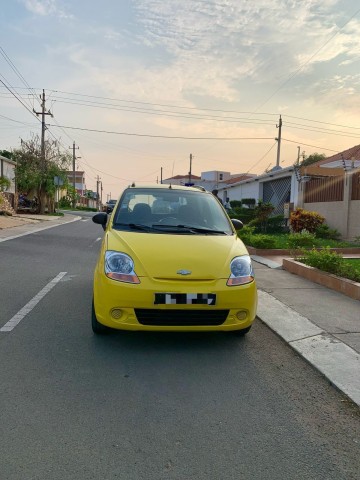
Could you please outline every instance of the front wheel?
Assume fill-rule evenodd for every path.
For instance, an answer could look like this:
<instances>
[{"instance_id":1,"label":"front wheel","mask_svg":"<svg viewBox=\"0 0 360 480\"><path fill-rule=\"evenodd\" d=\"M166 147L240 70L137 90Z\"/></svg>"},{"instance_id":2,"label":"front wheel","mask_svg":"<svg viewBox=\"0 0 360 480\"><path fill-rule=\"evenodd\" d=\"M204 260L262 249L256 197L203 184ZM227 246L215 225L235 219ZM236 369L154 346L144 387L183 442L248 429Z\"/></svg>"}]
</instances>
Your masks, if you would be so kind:
<instances>
[{"instance_id":1,"label":"front wheel","mask_svg":"<svg viewBox=\"0 0 360 480\"><path fill-rule=\"evenodd\" d=\"M232 332L239 336L241 336L242 337L246 335L250 330L251 328L251 324L250 326L240 330L236 330Z\"/></svg>"},{"instance_id":2,"label":"front wheel","mask_svg":"<svg viewBox=\"0 0 360 480\"><path fill-rule=\"evenodd\" d=\"M108 327L98 322L96 316L94 305L94 301L92 301L92 332L99 335L109 333L111 329Z\"/></svg>"}]
</instances>

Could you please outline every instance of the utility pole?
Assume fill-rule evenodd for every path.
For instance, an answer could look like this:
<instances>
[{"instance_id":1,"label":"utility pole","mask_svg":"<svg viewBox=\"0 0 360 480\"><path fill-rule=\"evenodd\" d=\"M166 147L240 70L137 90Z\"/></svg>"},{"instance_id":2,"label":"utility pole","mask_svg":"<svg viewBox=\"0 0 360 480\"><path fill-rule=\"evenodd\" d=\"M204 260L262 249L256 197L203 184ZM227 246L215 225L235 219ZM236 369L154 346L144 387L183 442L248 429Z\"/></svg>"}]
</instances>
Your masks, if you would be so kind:
<instances>
[{"instance_id":1,"label":"utility pole","mask_svg":"<svg viewBox=\"0 0 360 480\"><path fill-rule=\"evenodd\" d=\"M46 111L45 105L46 105L45 91L44 88L41 96L40 94L41 102L41 112L37 112L34 108L33 111L37 116L41 115L41 169L43 176L46 170L45 147L45 132L46 128L45 119L45 115L49 115L53 118L53 114L49 111ZM40 198L40 213L44 213L45 205L42 198Z\"/></svg>"},{"instance_id":2,"label":"utility pole","mask_svg":"<svg viewBox=\"0 0 360 480\"><path fill-rule=\"evenodd\" d=\"M190 154L190 162L189 177L189 186L191 186L191 182L192 168L192 159L193 157L191 153Z\"/></svg>"},{"instance_id":3,"label":"utility pole","mask_svg":"<svg viewBox=\"0 0 360 480\"><path fill-rule=\"evenodd\" d=\"M78 145L77 148L74 140L72 147L68 147L73 150L73 185L74 191L73 208L77 207L76 206L76 167L75 163L77 158L82 158L80 157L76 157L75 150L80 148L79 147Z\"/></svg>"},{"instance_id":4,"label":"utility pole","mask_svg":"<svg viewBox=\"0 0 360 480\"><path fill-rule=\"evenodd\" d=\"M298 166L300 162L300 148L302 147L299 146L297 147L298 149L297 164Z\"/></svg>"},{"instance_id":5,"label":"utility pole","mask_svg":"<svg viewBox=\"0 0 360 480\"><path fill-rule=\"evenodd\" d=\"M162 185L163 181L163 167L161 167L161 171L160 182Z\"/></svg>"},{"instance_id":6,"label":"utility pole","mask_svg":"<svg viewBox=\"0 0 360 480\"><path fill-rule=\"evenodd\" d=\"M279 129L279 134L276 140L278 142L277 155L276 167L279 167L280 165L280 156L281 138L282 120L281 116L280 114L279 123L279 124L275 126Z\"/></svg>"},{"instance_id":7,"label":"utility pole","mask_svg":"<svg viewBox=\"0 0 360 480\"><path fill-rule=\"evenodd\" d=\"M100 177L99 176L98 174L96 183L97 187L97 194L96 199L97 209L99 212L99 204L100 206L99 197L99 185L101 181Z\"/></svg>"}]
</instances>

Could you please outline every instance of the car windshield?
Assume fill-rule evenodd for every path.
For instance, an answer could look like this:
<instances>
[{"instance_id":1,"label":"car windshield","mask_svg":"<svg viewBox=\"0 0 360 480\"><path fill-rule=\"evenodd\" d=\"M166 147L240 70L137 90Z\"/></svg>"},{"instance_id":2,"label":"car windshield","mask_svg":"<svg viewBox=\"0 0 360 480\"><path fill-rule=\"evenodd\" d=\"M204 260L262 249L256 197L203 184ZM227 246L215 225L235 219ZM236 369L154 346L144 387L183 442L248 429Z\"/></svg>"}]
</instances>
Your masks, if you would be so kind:
<instances>
[{"instance_id":1,"label":"car windshield","mask_svg":"<svg viewBox=\"0 0 360 480\"><path fill-rule=\"evenodd\" d=\"M140 232L207 235L232 235L233 231L228 218L216 198L211 193L183 189L129 188L122 195L113 220L113 228Z\"/></svg>"}]
</instances>

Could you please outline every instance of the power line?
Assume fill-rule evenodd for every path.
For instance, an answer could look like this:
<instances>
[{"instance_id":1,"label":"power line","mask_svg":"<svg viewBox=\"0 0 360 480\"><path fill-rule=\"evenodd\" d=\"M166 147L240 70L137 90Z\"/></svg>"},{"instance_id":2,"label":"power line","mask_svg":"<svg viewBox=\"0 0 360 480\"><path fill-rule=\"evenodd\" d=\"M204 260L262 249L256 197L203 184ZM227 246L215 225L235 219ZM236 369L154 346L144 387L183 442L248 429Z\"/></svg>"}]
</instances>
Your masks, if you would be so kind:
<instances>
[{"instance_id":1,"label":"power line","mask_svg":"<svg viewBox=\"0 0 360 480\"><path fill-rule=\"evenodd\" d=\"M286 142L294 143L298 144L301 143L301 145L308 146L313 148L317 148L323 150L331 151L332 152L339 153L339 151L338 150L328 149L330 148L321 147L309 144L304 144L306 143L291 140L283 138L281 139L284 141L288 141Z\"/></svg>"},{"instance_id":2,"label":"power line","mask_svg":"<svg viewBox=\"0 0 360 480\"><path fill-rule=\"evenodd\" d=\"M120 135L140 137L160 138L167 139L195 140L228 141L251 140L272 140L274 137L195 137L173 136L158 135L144 134L132 133L111 131L94 129L85 128L68 126L63 125L59 125L60 128L101 133ZM49 126L56 127L56 125L49 124Z\"/></svg>"}]
</instances>

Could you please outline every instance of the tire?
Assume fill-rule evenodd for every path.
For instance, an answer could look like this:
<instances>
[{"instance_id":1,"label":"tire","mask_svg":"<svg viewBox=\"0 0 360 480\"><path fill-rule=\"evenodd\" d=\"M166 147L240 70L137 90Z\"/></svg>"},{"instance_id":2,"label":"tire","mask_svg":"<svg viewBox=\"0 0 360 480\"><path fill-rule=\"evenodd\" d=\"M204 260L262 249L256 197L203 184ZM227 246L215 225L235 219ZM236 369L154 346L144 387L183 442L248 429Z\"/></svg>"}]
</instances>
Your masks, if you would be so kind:
<instances>
[{"instance_id":1,"label":"tire","mask_svg":"<svg viewBox=\"0 0 360 480\"><path fill-rule=\"evenodd\" d=\"M251 328L251 324L250 326L243 329L234 331L233 333L234 333L238 336L242 337L246 335L250 330Z\"/></svg>"},{"instance_id":2,"label":"tire","mask_svg":"<svg viewBox=\"0 0 360 480\"><path fill-rule=\"evenodd\" d=\"M92 329L93 333L99 335L103 335L108 333L112 330L110 328L98 322L96 316L94 305L94 302L92 302Z\"/></svg>"}]
</instances>

